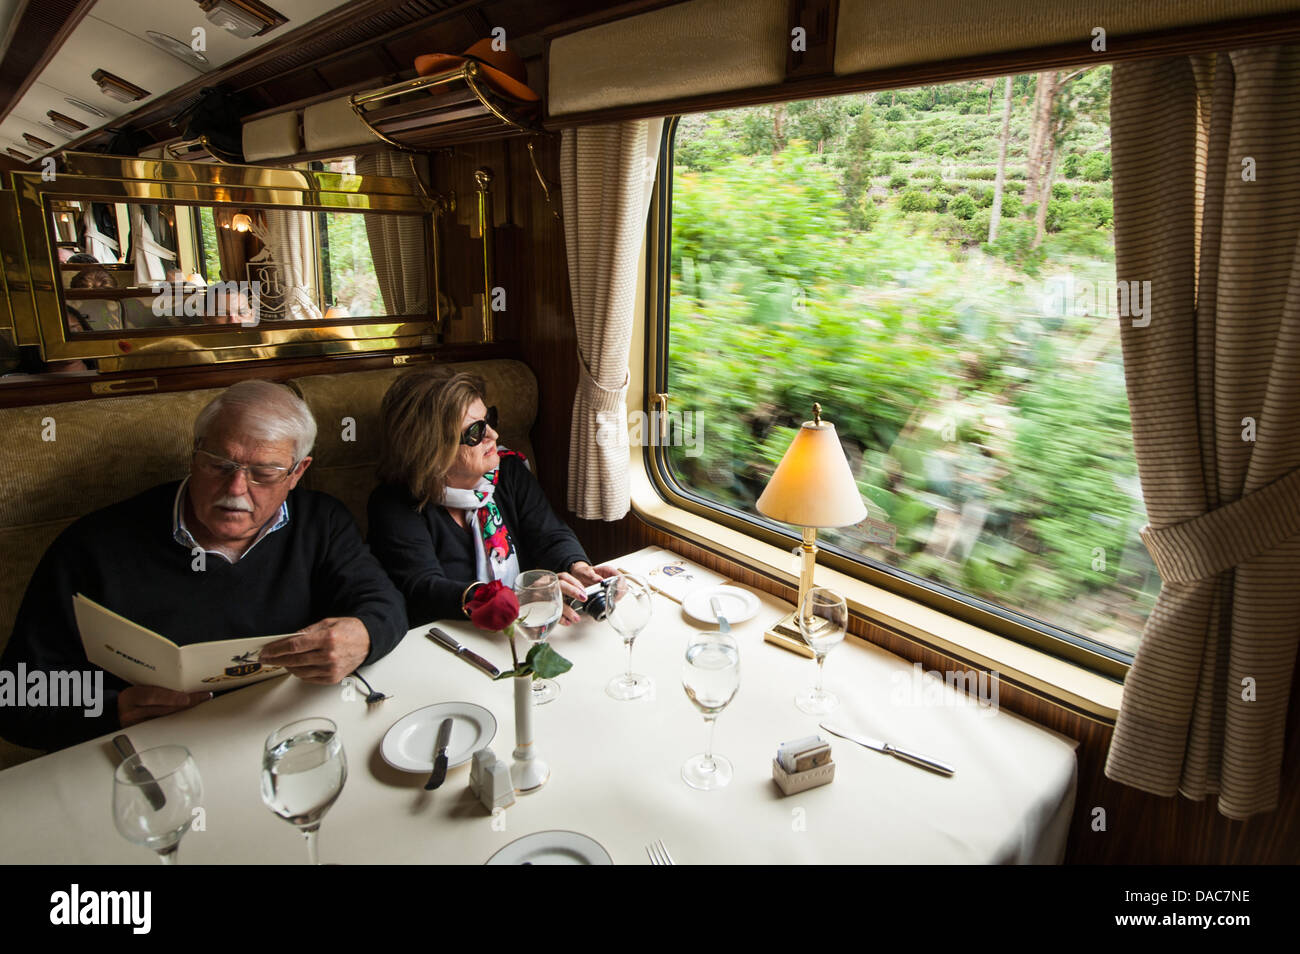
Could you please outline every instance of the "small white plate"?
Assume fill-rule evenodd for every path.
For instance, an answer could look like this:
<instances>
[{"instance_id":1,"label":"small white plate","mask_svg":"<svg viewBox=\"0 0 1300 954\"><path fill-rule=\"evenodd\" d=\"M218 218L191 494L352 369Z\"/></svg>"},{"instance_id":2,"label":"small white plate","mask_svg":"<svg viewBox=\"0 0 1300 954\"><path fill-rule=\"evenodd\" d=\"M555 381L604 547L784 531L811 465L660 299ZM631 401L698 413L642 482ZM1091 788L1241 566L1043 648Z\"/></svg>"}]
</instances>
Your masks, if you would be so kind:
<instances>
[{"instance_id":1,"label":"small white plate","mask_svg":"<svg viewBox=\"0 0 1300 954\"><path fill-rule=\"evenodd\" d=\"M716 624L717 620L710 603L711 598L717 598L723 614L729 624L734 625L751 619L758 611L760 603L757 597L749 591L732 586L706 586L692 591L685 596L682 603L683 610L692 618L705 623Z\"/></svg>"},{"instance_id":2,"label":"small white plate","mask_svg":"<svg viewBox=\"0 0 1300 954\"><path fill-rule=\"evenodd\" d=\"M454 768L469 761L474 752L487 746L495 736L498 724L490 711L476 704L465 702L446 702L425 707L407 714L389 729L382 741L381 754L386 763L396 769L427 774L432 771L438 729L444 719L450 717L454 720L448 747L448 769Z\"/></svg>"},{"instance_id":3,"label":"small white plate","mask_svg":"<svg viewBox=\"0 0 1300 954\"><path fill-rule=\"evenodd\" d=\"M522 837L508 844L492 856L485 864L491 865L613 865L612 859L604 848L591 838L572 831L552 830L533 833Z\"/></svg>"}]
</instances>

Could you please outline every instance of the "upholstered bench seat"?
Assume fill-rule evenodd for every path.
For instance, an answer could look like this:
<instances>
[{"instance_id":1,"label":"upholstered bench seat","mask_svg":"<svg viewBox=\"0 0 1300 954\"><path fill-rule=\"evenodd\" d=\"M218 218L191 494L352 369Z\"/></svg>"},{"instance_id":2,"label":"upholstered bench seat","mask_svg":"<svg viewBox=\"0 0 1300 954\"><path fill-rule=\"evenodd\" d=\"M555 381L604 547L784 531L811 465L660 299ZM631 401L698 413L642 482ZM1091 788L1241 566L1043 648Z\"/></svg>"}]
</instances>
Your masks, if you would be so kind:
<instances>
[{"instance_id":1,"label":"upholstered bench seat","mask_svg":"<svg viewBox=\"0 0 1300 954\"><path fill-rule=\"evenodd\" d=\"M0 432L5 438L0 450L0 651L9 640L17 610L36 565L55 536L80 516L186 474L193 445L192 424L198 413L221 389L109 397L96 400L0 409ZM285 382L302 396L318 421L318 437L303 486L329 493L344 501L365 533L367 499L375 484L375 469L380 447L380 402L389 385L406 369L398 368L308 376ZM537 383L530 369L519 361L493 360L450 365L483 376L487 383L489 402L499 405L501 442L531 456L530 432L537 413ZM41 754L0 741L0 769Z\"/></svg>"}]
</instances>

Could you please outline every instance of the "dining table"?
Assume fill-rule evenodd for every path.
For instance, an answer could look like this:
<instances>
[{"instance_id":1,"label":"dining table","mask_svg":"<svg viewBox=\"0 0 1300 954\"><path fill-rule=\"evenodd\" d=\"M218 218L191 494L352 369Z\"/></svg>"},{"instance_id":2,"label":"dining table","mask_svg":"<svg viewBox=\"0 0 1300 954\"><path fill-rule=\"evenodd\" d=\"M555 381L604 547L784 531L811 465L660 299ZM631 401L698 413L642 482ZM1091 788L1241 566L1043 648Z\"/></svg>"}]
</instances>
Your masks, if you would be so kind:
<instances>
[{"instance_id":1,"label":"dining table","mask_svg":"<svg viewBox=\"0 0 1300 954\"><path fill-rule=\"evenodd\" d=\"M516 739L512 680L494 680L426 637L430 624L413 627L394 650L361 672L385 700L369 704L354 684L319 685L281 676L218 696L185 711L133 725L126 731L137 750L175 743L188 747L203 778L203 808L178 849L181 864L303 864L308 858L300 833L265 807L260 789L263 745L269 733L294 720L323 716L335 721L347 762L347 781L319 830L320 861L339 864L482 864L524 835L557 831L578 833L600 845L614 864L649 864L648 845L662 842L676 864L1059 863L1063 857L1077 783L1076 742L986 700L982 702L878 646L851 635L825 658L825 682L840 702L829 716L806 715L793 701L816 677L814 661L765 641L763 632L791 610L789 604L763 591L728 583L751 594L752 616L730 624L740 652L740 689L716 721L714 749L735 767L730 785L699 791L683 782L681 765L705 747L705 721L683 691L682 670L689 638L718 626L692 617L665 591L653 595L653 616L633 645L632 667L654 681L644 698L623 702L606 695L605 684L628 666L623 639L608 622L589 619L555 628L548 641L574 665L557 679L559 696L532 711L533 750L551 769L546 784L503 809L489 810L468 787L470 764L452 766L440 788L425 790L427 772L396 769L383 755L384 736L413 711L441 703L474 704L492 713L496 731L485 745L509 763ZM117 834L111 812L115 755L109 734L0 771L0 863L157 864L154 854ZM815 734L831 743L832 782L785 796L772 777L778 745ZM952 776L941 775L826 733L820 721L890 742L952 765ZM436 625L505 670L511 663L506 639L461 620ZM650 548L608 562L638 572L665 558L689 565L670 551Z\"/></svg>"}]
</instances>

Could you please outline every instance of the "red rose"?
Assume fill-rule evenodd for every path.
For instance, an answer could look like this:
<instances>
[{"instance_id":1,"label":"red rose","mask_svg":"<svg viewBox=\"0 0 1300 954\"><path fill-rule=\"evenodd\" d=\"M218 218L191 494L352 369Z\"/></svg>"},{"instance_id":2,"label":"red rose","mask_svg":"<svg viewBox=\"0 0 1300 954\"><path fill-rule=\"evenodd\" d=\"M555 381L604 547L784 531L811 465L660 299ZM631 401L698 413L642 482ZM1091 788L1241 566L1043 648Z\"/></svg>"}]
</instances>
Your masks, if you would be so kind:
<instances>
[{"instance_id":1,"label":"red rose","mask_svg":"<svg viewBox=\"0 0 1300 954\"><path fill-rule=\"evenodd\" d=\"M478 628L491 631L500 631L517 620L519 616L519 606L517 598L513 591L497 579L475 589L466 606L466 610L472 622Z\"/></svg>"}]
</instances>

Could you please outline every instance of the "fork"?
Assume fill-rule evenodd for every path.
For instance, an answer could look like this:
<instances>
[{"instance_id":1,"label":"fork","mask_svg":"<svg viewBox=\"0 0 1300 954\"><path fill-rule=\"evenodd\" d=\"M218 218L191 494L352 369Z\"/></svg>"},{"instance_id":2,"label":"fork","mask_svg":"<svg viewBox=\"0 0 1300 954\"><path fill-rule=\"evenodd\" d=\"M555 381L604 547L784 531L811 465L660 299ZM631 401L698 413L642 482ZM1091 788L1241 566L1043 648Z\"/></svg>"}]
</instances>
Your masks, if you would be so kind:
<instances>
[{"instance_id":1,"label":"fork","mask_svg":"<svg viewBox=\"0 0 1300 954\"><path fill-rule=\"evenodd\" d=\"M652 865L675 865L675 862L669 853L663 841L659 840L646 846L646 850Z\"/></svg>"},{"instance_id":2,"label":"fork","mask_svg":"<svg viewBox=\"0 0 1300 954\"><path fill-rule=\"evenodd\" d=\"M354 671L350 675L364 686L367 691L365 701L368 706L393 698L393 696L384 694L373 689L365 678L361 675L359 671Z\"/></svg>"}]
</instances>

